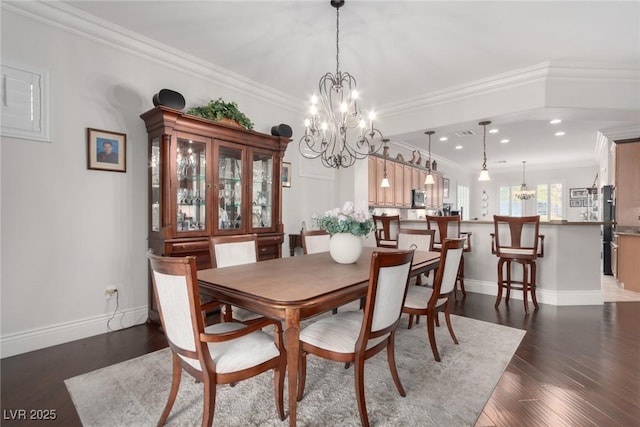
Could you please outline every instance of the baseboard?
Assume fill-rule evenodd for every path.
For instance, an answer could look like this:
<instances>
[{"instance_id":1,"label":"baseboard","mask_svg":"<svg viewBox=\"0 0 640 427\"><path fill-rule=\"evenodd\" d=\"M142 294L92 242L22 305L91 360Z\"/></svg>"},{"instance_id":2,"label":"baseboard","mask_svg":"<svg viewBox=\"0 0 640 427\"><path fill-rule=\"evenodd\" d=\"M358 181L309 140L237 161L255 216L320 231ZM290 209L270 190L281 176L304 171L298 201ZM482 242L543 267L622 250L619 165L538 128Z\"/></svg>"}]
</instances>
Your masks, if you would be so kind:
<instances>
[{"instance_id":1,"label":"baseboard","mask_svg":"<svg viewBox=\"0 0 640 427\"><path fill-rule=\"evenodd\" d=\"M136 308L119 311L114 317L112 313L54 325L8 335L0 337L0 359L24 353L97 335L143 323L148 319L148 305ZM107 322L113 317L108 327Z\"/></svg>"},{"instance_id":2,"label":"baseboard","mask_svg":"<svg viewBox=\"0 0 640 427\"><path fill-rule=\"evenodd\" d=\"M540 288L538 288L536 294L539 303L560 306L602 305L604 301L602 291L600 290L593 290L557 291ZM467 291L490 295L497 296L497 284L493 282L487 282L470 279L465 279L465 288ZM522 300L522 292L516 291L511 294L510 299Z\"/></svg>"}]
</instances>

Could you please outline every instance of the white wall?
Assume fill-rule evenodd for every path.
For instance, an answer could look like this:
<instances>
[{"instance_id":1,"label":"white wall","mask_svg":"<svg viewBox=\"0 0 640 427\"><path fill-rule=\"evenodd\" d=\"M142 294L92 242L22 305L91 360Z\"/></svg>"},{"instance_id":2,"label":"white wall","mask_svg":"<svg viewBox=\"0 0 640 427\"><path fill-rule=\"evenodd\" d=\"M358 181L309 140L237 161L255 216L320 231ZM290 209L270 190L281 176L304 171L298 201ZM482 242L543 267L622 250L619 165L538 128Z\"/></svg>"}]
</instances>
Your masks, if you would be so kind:
<instances>
[{"instance_id":1,"label":"white wall","mask_svg":"<svg viewBox=\"0 0 640 427\"><path fill-rule=\"evenodd\" d=\"M258 131L269 133L271 125L283 123L295 124L302 121L288 99L271 96L240 82L236 88L217 81L214 75L198 75L191 69L181 69L167 53L167 63L132 51L122 46L51 25L2 9L2 59L38 67L50 71L52 132L52 143L8 138L2 138L1 151L2 310L1 335L2 357L107 331L107 320L115 309L115 300L106 301L104 293L107 286L116 286L119 291L119 314L110 326L115 329L146 321L147 313L147 145L145 126L139 115L153 107L152 96L164 87L176 90L185 96L188 106L201 104L218 97L235 101L254 122ZM323 212L335 204L334 192L335 181L300 177L296 141L287 150L285 160L292 161L294 179L291 189L283 189L285 232L298 231L302 217L313 210ZM89 126L127 134L127 173L87 170L86 130Z\"/></svg>"}]
</instances>

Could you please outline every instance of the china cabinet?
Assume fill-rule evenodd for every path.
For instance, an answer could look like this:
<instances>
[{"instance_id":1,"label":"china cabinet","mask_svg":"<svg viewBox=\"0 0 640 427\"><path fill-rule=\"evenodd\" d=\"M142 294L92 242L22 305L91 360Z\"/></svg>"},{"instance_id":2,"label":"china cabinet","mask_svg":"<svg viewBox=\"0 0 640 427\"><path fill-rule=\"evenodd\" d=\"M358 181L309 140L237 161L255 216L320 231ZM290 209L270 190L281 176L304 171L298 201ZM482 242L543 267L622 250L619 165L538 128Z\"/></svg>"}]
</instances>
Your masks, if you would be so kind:
<instances>
[{"instance_id":1,"label":"china cabinet","mask_svg":"<svg viewBox=\"0 0 640 427\"><path fill-rule=\"evenodd\" d=\"M210 268L209 237L215 235L258 234L259 260L282 257L283 235L281 185L281 164L289 139L246 130L242 128L197 117L163 106L159 106L141 115L146 125L149 142L149 229L148 246L157 254L168 256L195 255L198 268ZM150 287L150 319L158 320L154 299Z\"/></svg>"}]
</instances>

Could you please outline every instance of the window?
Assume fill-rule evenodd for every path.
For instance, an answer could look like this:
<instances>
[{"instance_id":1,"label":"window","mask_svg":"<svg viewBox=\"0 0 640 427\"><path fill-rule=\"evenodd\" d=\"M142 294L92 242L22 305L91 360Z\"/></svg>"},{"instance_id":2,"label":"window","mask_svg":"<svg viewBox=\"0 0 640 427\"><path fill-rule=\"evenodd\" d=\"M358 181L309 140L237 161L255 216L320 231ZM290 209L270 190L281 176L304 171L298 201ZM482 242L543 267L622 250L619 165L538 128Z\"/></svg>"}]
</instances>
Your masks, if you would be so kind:
<instances>
[{"instance_id":1,"label":"window","mask_svg":"<svg viewBox=\"0 0 640 427\"><path fill-rule=\"evenodd\" d=\"M469 187L462 185L457 185L457 192L456 203L458 207L461 212L461 220L469 220L469 208L470 204L469 193Z\"/></svg>"},{"instance_id":2,"label":"window","mask_svg":"<svg viewBox=\"0 0 640 427\"><path fill-rule=\"evenodd\" d=\"M553 183L551 184L540 184L536 185L535 213L525 211L525 202L520 200L515 197L515 192L519 190L520 185L508 186L499 186L499 196L500 204L499 209L500 215L518 216L533 215L540 215L540 221L558 220L563 218L563 185L559 183Z\"/></svg>"}]
</instances>

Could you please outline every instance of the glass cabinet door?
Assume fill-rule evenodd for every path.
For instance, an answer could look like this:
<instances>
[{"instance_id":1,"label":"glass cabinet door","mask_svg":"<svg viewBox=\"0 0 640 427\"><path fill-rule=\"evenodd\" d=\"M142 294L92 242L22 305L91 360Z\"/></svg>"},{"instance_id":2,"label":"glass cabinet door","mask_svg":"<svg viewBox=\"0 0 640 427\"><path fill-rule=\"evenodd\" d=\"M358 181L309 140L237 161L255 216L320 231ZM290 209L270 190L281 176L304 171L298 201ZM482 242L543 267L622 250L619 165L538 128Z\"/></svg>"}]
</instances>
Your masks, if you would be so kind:
<instances>
[{"instance_id":1,"label":"glass cabinet door","mask_svg":"<svg viewBox=\"0 0 640 427\"><path fill-rule=\"evenodd\" d=\"M227 230L243 228L243 223L242 212L243 184L242 180L243 174L242 168L243 150L234 148L222 146L219 147L218 168L218 175L219 179L218 188L218 223L217 225L219 230Z\"/></svg>"},{"instance_id":2,"label":"glass cabinet door","mask_svg":"<svg viewBox=\"0 0 640 427\"><path fill-rule=\"evenodd\" d=\"M272 213L273 215L273 155L269 154L254 152L252 156L252 170L253 174L252 197L252 228L271 228L273 224Z\"/></svg>"},{"instance_id":3,"label":"glass cabinet door","mask_svg":"<svg viewBox=\"0 0 640 427\"><path fill-rule=\"evenodd\" d=\"M177 142L176 168L177 174L177 219L176 228L179 233L206 230L206 143L178 137Z\"/></svg>"},{"instance_id":4,"label":"glass cabinet door","mask_svg":"<svg viewBox=\"0 0 640 427\"><path fill-rule=\"evenodd\" d=\"M150 175L151 189L150 198L151 210L150 227L152 232L159 232L161 227L160 198L161 193L160 182L160 159L161 161L160 152L160 137L156 137L151 140L150 167Z\"/></svg>"}]
</instances>

